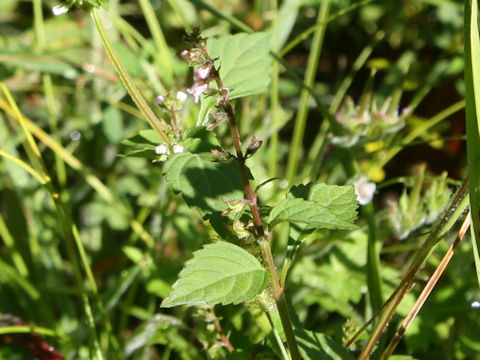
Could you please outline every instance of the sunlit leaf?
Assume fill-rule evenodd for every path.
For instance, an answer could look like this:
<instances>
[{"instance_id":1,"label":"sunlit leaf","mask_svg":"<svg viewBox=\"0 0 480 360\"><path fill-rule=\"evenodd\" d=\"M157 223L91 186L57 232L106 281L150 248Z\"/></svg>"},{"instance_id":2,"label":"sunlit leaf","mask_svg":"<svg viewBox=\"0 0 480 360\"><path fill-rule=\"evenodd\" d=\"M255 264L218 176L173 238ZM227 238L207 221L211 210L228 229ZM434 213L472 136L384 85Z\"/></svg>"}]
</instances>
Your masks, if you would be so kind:
<instances>
[{"instance_id":1,"label":"sunlit leaf","mask_svg":"<svg viewBox=\"0 0 480 360\"><path fill-rule=\"evenodd\" d=\"M194 252L194 258L187 262L170 294L162 303L162 307L171 307L184 304L190 305L199 304L223 304L238 303L251 299L263 290L268 282L269 274L256 258L245 250L231 243L220 241L213 244L207 245L202 249Z\"/></svg>"},{"instance_id":2,"label":"sunlit leaf","mask_svg":"<svg viewBox=\"0 0 480 360\"><path fill-rule=\"evenodd\" d=\"M269 50L270 34L262 33L249 34L243 33L213 39L209 39L207 45L208 52L212 58L219 58L220 73L224 86L231 90L230 99L262 93L266 90L270 81L271 71L271 58L269 54Z\"/></svg>"}]
</instances>

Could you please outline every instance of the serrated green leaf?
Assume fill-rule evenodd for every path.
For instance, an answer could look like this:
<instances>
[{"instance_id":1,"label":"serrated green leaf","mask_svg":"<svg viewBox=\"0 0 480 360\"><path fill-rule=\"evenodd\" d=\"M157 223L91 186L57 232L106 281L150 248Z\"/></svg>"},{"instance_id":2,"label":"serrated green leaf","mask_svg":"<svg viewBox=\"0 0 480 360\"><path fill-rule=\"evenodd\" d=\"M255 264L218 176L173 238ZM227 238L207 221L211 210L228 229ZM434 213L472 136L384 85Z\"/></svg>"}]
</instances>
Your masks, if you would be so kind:
<instances>
[{"instance_id":1,"label":"serrated green leaf","mask_svg":"<svg viewBox=\"0 0 480 360\"><path fill-rule=\"evenodd\" d=\"M193 253L194 257L187 262L170 294L162 303L161 307L170 307L181 305L208 304L212 305L220 303L224 305L232 303L236 304L253 298L265 288L269 279L269 274L256 258L245 250L233 244L222 241L207 245L204 248Z\"/></svg>"},{"instance_id":2,"label":"serrated green leaf","mask_svg":"<svg viewBox=\"0 0 480 360\"><path fill-rule=\"evenodd\" d=\"M269 219L270 227L280 222L291 222L307 225L298 229L301 231L308 227L317 227L331 229L352 229L357 227L352 223L356 219L358 204L353 186L341 186L321 184L309 184L307 185L293 186L287 198L272 209Z\"/></svg>"},{"instance_id":3,"label":"serrated green leaf","mask_svg":"<svg viewBox=\"0 0 480 360\"><path fill-rule=\"evenodd\" d=\"M231 90L230 99L262 93L266 90L270 82L271 70L271 59L269 53L270 34L262 33L249 34L245 33L234 34L216 39L209 39L207 46L207 50L212 58L219 58L220 69L220 73L224 86Z\"/></svg>"},{"instance_id":4,"label":"serrated green leaf","mask_svg":"<svg viewBox=\"0 0 480 360\"><path fill-rule=\"evenodd\" d=\"M311 200L328 209L342 220L348 222L352 222L356 219L358 204L355 192L353 186L342 186L322 184L309 184L305 185L294 186L290 191L290 196L297 198L302 198L306 200Z\"/></svg>"},{"instance_id":5,"label":"serrated green leaf","mask_svg":"<svg viewBox=\"0 0 480 360\"><path fill-rule=\"evenodd\" d=\"M331 229L352 229L357 227L353 224L344 220L329 209L315 202L296 198L298 199L285 199L272 209L272 210L268 221L271 227L280 222L291 222L302 223L310 226Z\"/></svg>"},{"instance_id":6,"label":"serrated green leaf","mask_svg":"<svg viewBox=\"0 0 480 360\"><path fill-rule=\"evenodd\" d=\"M184 199L189 207L197 207L203 215L211 213L223 211L227 207L223 200L239 199L243 198L243 185L240 172L238 165L235 161L214 162L210 153L190 154L192 153L184 153L180 154L175 154L165 162L164 171L166 179L172 186L175 192L181 192Z\"/></svg>"}]
</instances>

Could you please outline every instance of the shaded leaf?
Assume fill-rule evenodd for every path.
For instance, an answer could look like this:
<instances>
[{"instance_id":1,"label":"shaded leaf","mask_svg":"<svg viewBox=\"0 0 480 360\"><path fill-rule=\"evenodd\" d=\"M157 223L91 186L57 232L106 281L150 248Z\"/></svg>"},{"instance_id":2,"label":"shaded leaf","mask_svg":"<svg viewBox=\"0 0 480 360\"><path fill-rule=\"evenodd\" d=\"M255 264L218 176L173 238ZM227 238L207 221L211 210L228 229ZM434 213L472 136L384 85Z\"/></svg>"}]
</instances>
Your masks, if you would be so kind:
<instances>
[{"instance_id":1,"label":"shaded leaf","mask_svg":"<svg viewBox=\"0 0 480 360\"><path fill-rule=\"evenodd\" d=\"M345 360L354 359L352 355L348 352L340 345L336 343L330 338L323 334L305 330L300 331L296 330L295 333L301 354L304 360Z\"/></svg>"},{"instance_id":2,"label":"shaded leaf","mask_svg":"<svg viewBox=\"0 0 480 360\"><path fill-rule=\"evenodd\" d=\"M230 97L232 99L245 96L262 93L266 90L269 85L272 67L269 51L270 34L262 33L249 34L243 33L213 39L209 39L207 45L207 50L212 58L219 58L220 69L220 73L224 86L231 90Z\"/></svg>"},{"instance_id":3,"label":"shaded leaf","mask_svg":"<svg viewBox=\"0 0 480 360\"><path fill-rule=\"evenodd\" d=\"M220 303L224 304L237 303L251 299L263 290L268 282L269 274L255 257L242 248L230 243L220 241L213 244L206 245L204 248L193 253L194 257L186 263L185 267L181 272L177 281L173 286L172 292L162 303L161 307L171 307L179 305L209 304L211 305Z\"/></svg>"},{"instance_id":4,"label":"shaded leaf","mask_svg":"<svg viewBox=\"0 0 480 360\"><path fill-rule=\"evenodd\" d=\"M117 107L112 106L108 106L106 110L103 113L102 128L103 132L108 140L112 143L117 144L122 140L123 130L123 120L121 112Z\"/></svg>"},{"instance_id":5,"label":"shaded leaf","mask_svg":"<svg viewBox=\"0 0 480 360\"><path fill-rule=\"evenodd\" d=\"M235 161L213 162L212 157L210 153L191 154L192 153L183 153L181 154L175 154L165 162L164 171L166 179L172 186L175 192L181 192L184 199L189 207L197 207L203 215L215 212L220 212L226 209L226 205L222 199L243 199L243 185L240 172L238 165Z\"/></svg>"},{"instance_id":6,"label":"shaded leaf","mask_svg":"<svg viewBox=\"0 0 480 360\"><path fill-rule=\"evenodd\" d=\"M185 147L185 151L191 152L193 153L208 152L212 149L220 146L217 138L214 132L208 130L203 126L199 126L197 127L189 128L184 132L183 137L184 140L180 143Z\"/></svg>"}]
</instances>

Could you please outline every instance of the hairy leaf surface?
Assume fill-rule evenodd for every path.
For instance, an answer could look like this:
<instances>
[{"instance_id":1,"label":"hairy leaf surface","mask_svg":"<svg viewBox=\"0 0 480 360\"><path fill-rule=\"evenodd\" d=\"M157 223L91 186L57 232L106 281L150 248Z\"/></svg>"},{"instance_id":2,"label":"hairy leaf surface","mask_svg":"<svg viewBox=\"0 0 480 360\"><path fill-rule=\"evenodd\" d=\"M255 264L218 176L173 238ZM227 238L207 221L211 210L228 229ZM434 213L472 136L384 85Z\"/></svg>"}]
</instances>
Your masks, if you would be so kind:
<instances>
[{"instance_id":1,"label":"hairy leaf surface","mask_svg":"<svg viewBox=\"0 0 480 360\"><path fill-rule=\"evenodd\" d=\"M269 84L272 70L269 50L270 34L262 33L249 34L244 33L213 39L208 39L207 48L211 57L219 59L220 73L224 86L231 90L230 99L262 93L266 90Z\"/></svg>"},{"instance_id":2,"label":"hairy leaf surface","mask_svg":"<svg viewBox=\"0 0 480 360\"><path fill-rule=\"evenodd\" d=\"M243 185L240 172L238 165L235 161L214 162L210 153L190 154L192 153L183 153L181 154L176 154L166 161L164 171L167 180L171 185L176 193L181 191L182 195L189 207L197 207L203 215L225 210L226 206L223 200L239 199L243 198Z\"/></svg>"},{"instance_id":3,"label":"hairy leaf surface","mask_svg":"<svg viewBox=\"0 0 480 360\"><path fill-rule=\"evenodd\" d=\"M256 258L245 250L233 244L222 241L204 246L206 247L193 253L194 257L187 262L170 294L162 303L162 307L171 307L179 305L210 304L223 304L238 303L251 299L263 290L268 282L269 274Z\"/></svg>"},{"instance_id":4,"label":"hairy leaf surface","mask_svg":"<svg viewBox=\"0 0 480 360\"><path fill-rule=\"evenodd\" d=\"M270 226L284 221L305 224L306 226L330 229L352 229L357 227L353 223L357 215L357 210L358 205L353 186L338 186L322 184L311 184L293 187L287 199L282 201L272 209L269 219Z\"/></svg>"}]
</instances>

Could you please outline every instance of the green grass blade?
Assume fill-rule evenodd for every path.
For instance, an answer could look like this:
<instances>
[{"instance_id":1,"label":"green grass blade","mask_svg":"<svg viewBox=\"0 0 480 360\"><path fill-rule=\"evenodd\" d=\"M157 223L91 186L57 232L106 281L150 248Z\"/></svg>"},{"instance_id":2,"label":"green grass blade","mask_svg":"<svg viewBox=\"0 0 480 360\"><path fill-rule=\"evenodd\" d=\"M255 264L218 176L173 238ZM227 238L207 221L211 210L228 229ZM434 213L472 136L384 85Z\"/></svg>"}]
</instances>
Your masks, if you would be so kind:
<instances>
[{"instance_id":1,"label":"green grass blade","mask_svg":"<svg viewBox=\"0 0 480 360\"><path fill-rule=\"evenodd\" d=\"M308 103L310 96L309 92L306 90L302 90L299 107L295 121L293 137L288 159L286 178L290 184L293 182L298 168L299 155L300 155L305 129L308 112ZM313 40L312 47L308 61L304 82L307 87L313 87L314 82L326 28L330 5L330 0L326 0L321 3L318 12L317 23L319 27L315 32Z\"/></svg>"},{"instance_id":2,"label":"green grass blade","mask_svg":"<svg viewBox=\"0 0 480 360\"><path fill-rule=\"evenodd\" d=\"M479 212L480 204L480 115L480 60L479 56L480 50L480 44L478 18L478 4L477 0L466 0L465 3L465 76L466 98L467 156L468 171L470 182L469 192L472 221L471 234L478 280L480 286L480 260L479 256L480 240L480 216Z\"/></svg>"},{"instance_id":3,"label":"green grass blade","mask_svg":"<svg viewBox=\"0 0 480 360\"><path fill-rule=\"evenodd\" d=\"M173 83L174 73L174 69L173 62L171 56L170 50L166 41L162 30L158 20L156 16L151 3L147 0L140 0L139 3L146 20L154 42L159 54L158 58L162 67L162 73L167 81L167 85L171 86Z\"/></svg>"}]
</instances>

